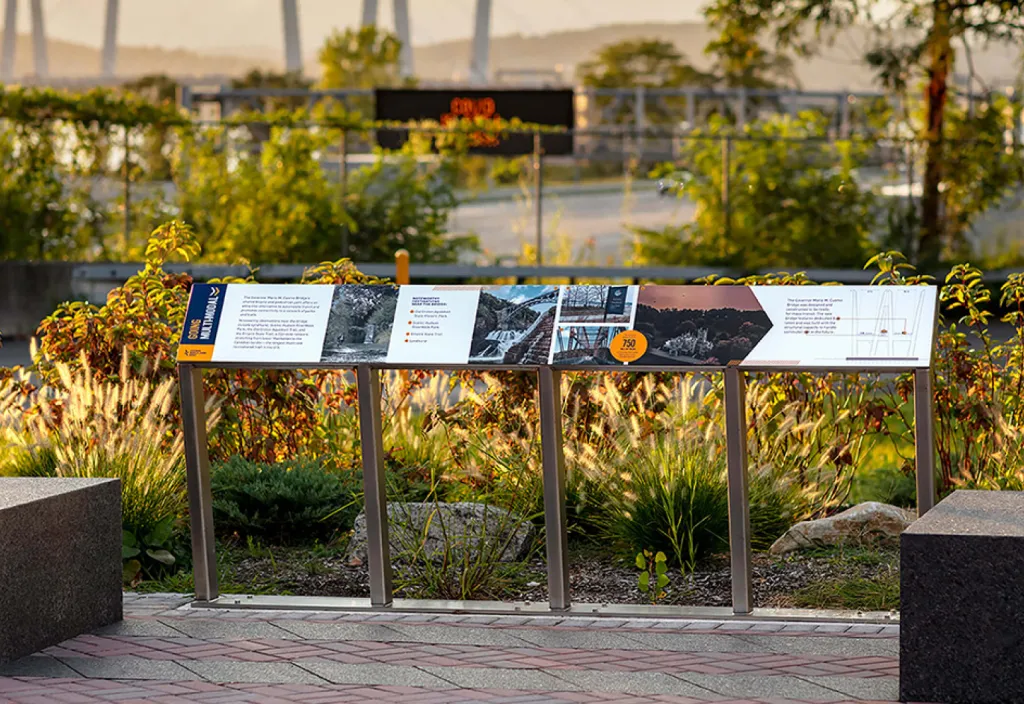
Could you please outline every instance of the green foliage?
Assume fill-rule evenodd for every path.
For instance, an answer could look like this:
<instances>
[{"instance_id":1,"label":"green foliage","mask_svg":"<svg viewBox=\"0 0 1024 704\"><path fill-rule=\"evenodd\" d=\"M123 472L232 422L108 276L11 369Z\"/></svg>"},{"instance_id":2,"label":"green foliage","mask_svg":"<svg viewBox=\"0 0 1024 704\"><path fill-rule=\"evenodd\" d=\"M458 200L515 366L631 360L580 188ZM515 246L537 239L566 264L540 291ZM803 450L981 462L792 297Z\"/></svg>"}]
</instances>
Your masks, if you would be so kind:
<instances>
[{"instance_id":1,"label":"green foliage","mask_svg":"<svg viewBox=\"0 0 1024 704\"><path fill-rule=\"evenodd\" d=\"M0 233L0 259L36 260L65 259L78 254L88 243L88 231L82 228L74 208L83 201L83 193L69 185L62 176L57 149L57 136L52 126L31 129L5 121L0 127Z\"/></svg>"},{"instance_id":2,"label":"green foliage","mask_svg":"<svg viewBox=\"0 0 1024 704\"><path fill-rule=\"evenodd\" d=\"M871 577L850 577L837 580L817 582L798 591L794 596L794 606L801 608L828 609L842 609L864 611L883 611L898 610L900 601L900 585L898 571L891 567L886 570Z\"/></svg>"},{"instance_id":3,"label":"green foliage","mask_svg":"<svg viewBox=\"0 0 1024 704\"><path fill-rule=\"evenodd\" d=\"M665 588L669 585L670 579L667 574L667 559L664 553L659 550L656 554L648 550L644 550L636 555L635 564L640 571L638 579L638 589L647 596L652 604L656 604L666 596Z\"/></svg>"},{"instance_id":4,"label":"green foliage","mask_svg":"<svg viewBox=\"0 0 1024 704\"><path fill-rule=\"evenodd\" d=\"M223 128L203 135L201 139L185 136L175 164L181 217L203 235L201 241L206 258L216 261L303 262L331 259L347 243L351 256L366 261L388 260L399 247L409 250L413 261L454 261L460 253L475 248L475 238L446 236L448 216L456 206L455 185L457 166L446 158L424 166L409 152L386 156L350 175L344 198L336 185L329 182L320 164L321 152L338 138L334 133L273 127L259 156L239 157L215 146Z\"/></svg>"},{"instance_id":5,"label":"green foliage","mask_svg":"<svg viewBox=\"0 0 1024 704\"><path fill-rule=\"evenodd\" d=\"M933 268L944 254L955 252L962 226L958 221L957 193L949 189L950 183L962 179L961 186L969 184L974 167L961 171L955 161L966 158L986 169L993 153L981 147L981 154L962 153L960 144L948 144L951 111L955 110L949 84L959 44L963 44L965 53L970 52L969 44L994 40L1018 43L1024 35L1024 4L999 0L981 0L966 2L934 2L930 0L866 0L808 0L798 3L787 0L733 0L733 13L757 16L762 24L773 29L777 46L806 55L820 46L820 33L851 25L865 26L869 32L865 55L866 62L875 69L883 85L907 103L913 81L921 80L922 117L910 125L925 146L920 214L914 260ZM977 202L978 191L991 191L1001 166L975 190L967 186L966 202ZM976 133L983 133L986 119L983 115L977 129L960 133L970 139ZM969 54L966 61L973 80L974 68Z\"/></svg>"},{"instance_id":6,"label":"green foliage","mask_svg":"<svg viewBox=\"0 0 1024 704\"><path fill-rule=\"evenodd\" d=\"M696 130L683 146L681 161L686 167L678 193L696 203L697 214L693 222L660 230L638 229L633 258L638 264L722 266L747 271L772 267L806 267L839 268L860 264L867 256L870 234L877 217L872 193L858 184L854 172L866 154L867 145L857 140L822 141L826 120L818 114L806 112L793 119L786 115L748 124L738 136L725 118L713 116L707 129ZM730 139L731 151L728 173L723 169L723 140ZM728 177L728 203L722 199Z\"/></svg>"},{"instance_id":7,"label":"green foliage","mask_svg":"<svg viewBox=\"0 0 1024 704\"><path fill-rule=\"evenodd\" d=\"M704 8L703 13L708 26L720 33L710 40L703 51L714 60L712 72L721 83L728 87L740 87L760 89L788 86L794 87L796 83L792 59L783 53L773 53L766 49L760 38L768 26L769 18L757 8L730 0L715 0Z\"/></svg>"},{"instance_id":8,"label":"green foliage","mask_svg":"<svg viewBox=\"0 0 1024 704\"><path fill-rule=\"evenodd\" d=\"M189 136L184 137L181 150L176 157L175 170L181 218L200 233L200 243L207 258L213 261L294 262L321 261L340 251L343 228L354 226L341 210L336 189L329 184L318 160L318 152L328 145L328 135L273 127L259 155L240 157L217 147L218 139L225 137L223 127L208 132L199 139Z\"/></svg>"},{"instance_id":9,"label":"green foliage","mask_svg":"<svg viewBox=\"0 0 1024 704\"><path fill-rule=\"evenodd\" d=\"M146 533L136 533L126 529L122 531L123 582L130 587L134 587L144 579L151 580L163 579L191 563L189 549L180 536L180 531L176 531L178 521L172 516L167 516Z\"/></svg>"},{"instance_id":10,"label":"green foliage","mask_svg":"<svg viewBox=\"0 0 1024 704\"><path fill-rule=\"evenodd\" d=\"M137 95L98 88L82 93L12 86L0 86L0 115L11 122L28 125L57 121L104 128L116 125L133 127L158 125L162 126L185 125L188 121L173 105L153 103Z\"/></svg>"},{"instance_id":11,"label":"green foliage","mask_svg":"<svg viewBox=\"0 0 1024 704\"><path fill-rule=\"evenodd\" d=\"M442 157L425 164L407 150L402 153L390 156L380 153L374 163L358 170L351 177L345 202L345 213L351 222L353 230L349 239L351 257L361 261L385 261L393 259L395 250L403 248L409 251L412 262L454 262L462 255L480 249L475 235L451 235L447 233L448 221L459 203L455 191L460 169L456 160Z\"/></svg>"},{"instance_id":12,"label":"green foliage","mask_svg":"<svg viewBox=\"0 0 1024 704\"><path fill-rule=\"evenodd\" d=\"M40 345L32 369L46 384L61 387L58 362L78 370L85 362L100 378L118 380L123 355L127 355L129 367L160 379L174 379L177 345L186 310L191 276L166 273L162 266L173 256L188 258L198 255L199 245L192 230L178 221L157 228L146 247L146 263L143 269L109 294L103 307L82 302L64 303L39 326ZM210 437L210 454L215 460L240 455L252 460L270 462L319 451L326 442L318 414L336 408L354 392L336 371L214 370L203 376L208 399L224 402L224 421ZM347 260L323 263L308 270L301 283L335 284L379 282L376 278L364 276ZM177 423L176 398L168 410L170 421Z\"/></svg>"},{"instance_id":13,"label":"green foliage","mask_svg":"<svg viewBox=\"0 0 1024 704\"><path fill-rule=\"evenodd\" d=\"M316 541L329 542L341 531L349 530L356 515L361 508L361 475L356 472L326 472L317 462L308 460L273 464L254 463L235 457L216 467L212 472L211 483L213 498L214 524L222 535L236 534L242 538L266 541L274 545L308 544Z\"/></svg>"},{"instance_id":14,"label":"green foliage","mask_svg":"<svg viewBox=\"0 0 1024 704\"><path fill-rule=\"evenodd\" d=\"M691 571L701 560L728 549L728 494L724 453L713 445L702 442L698 432L680 429L680 433L649 439L629 448L619 448L630 458L621 463L622 469L608 476L608 533L634 550L657 550L665 553L670 563ZM773 477L758 475L752 480L750 506L753 541L758 549L765 549L792 524L798 503L797 497Z\"/></svg>"},{"instance_id":15,"label":"green foliage","mask_svg":"<svg viewBox=\"0 0 1024 704\"><path fill-rule=\"evenodd\" d=\"M643 87L656 89L711 84L712 77L694 68L671 42L649 38L642 38L614 43L600 48L595 56L577 67L577 73L583 85L593 88L620 88ZM647 105L646 120L654 124L668 124L677 123L685 105L685 100L668 98L663 104ZM622 104L618 107L613 119L617 123L629 123L633 121L634 110L631 105ZM598 104L608 108L612 103L610 97L598 97Z\"/></svg>"},{"instance_id":16,"label":"green foliage","mask_svg":"<svg viewBox=\"0 0 1024 704\"><path fill-rule=\"evenodd\" d=\"M1007 137L1020 123L1020 111L1003 96L994 96L979 105L971 116L963 106L949 106L946 111L948 140L953 144L946 154L943 197L945 238L943 254L946 261L956 261L971 256L972 246L969 237L974 222L985 212L1007 199L1024 181L1024 153L1017 147L1007 144Z\"/></svg>"},{"instance_id":17,"label":"green foliage","mask_svg":"<svg viewBox=\"0 0 1024 704\"><path fill-rule=\"evenodd\" d=\"M322 88L339 88L344 89L386 87L397 85L402 82L398 73L398 66L402 45L396 35L383 31L374 24L356 29L349 28L342 32L335 30L326 40L318 55L322 73L320 84Z\"/></svg>"},{"instance_id":18,"label":"green foliage","mask_svg":"<svg viewBox=\"0 0 1024 704\"><path fill-rule=\"evenodd\" d=\"M916 486L914 474L901 468L889 467L873 468L865 467L857 471L852 489L850 503L856 504L868 501L874 501L907 508L916 508Z\"/></svg>"},{"instance_id":19,"label":"green foliage","mask_svg":"<svg viewBox=\"0 0 1024 704\"><path fill-rule=\"evenodd\" d=\"M312 81L308 80L299 72L289 72L281 73L253 69L241 77L232 79L230 86L234 89L284 89L307 90L312 87ZM303 97L284 97L274 96L260 99L258 103L251 101L244 102L243 106L248 109L263 112L273 112L279 110L294 110L305 107L307 102Z\"/></svg>"}]
</instances>

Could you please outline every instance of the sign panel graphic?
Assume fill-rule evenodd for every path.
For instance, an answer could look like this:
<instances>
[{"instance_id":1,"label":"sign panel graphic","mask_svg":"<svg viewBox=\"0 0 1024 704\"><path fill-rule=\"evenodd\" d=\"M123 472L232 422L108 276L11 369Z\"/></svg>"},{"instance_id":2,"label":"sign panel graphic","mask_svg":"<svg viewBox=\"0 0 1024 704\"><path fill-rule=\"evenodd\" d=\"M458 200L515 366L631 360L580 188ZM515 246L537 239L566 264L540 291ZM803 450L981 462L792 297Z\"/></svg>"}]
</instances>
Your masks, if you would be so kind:
<instances>
[{"instance_id":1,"label":"sign panel graphic","mask_svg":"<svg viewBox=\"0 0 1024 704\"><path fill-rule=\"evenodd\" d=\"M574 92L570 89L379 89L375 90L375 115L377 120L402 122L430 120L445 125L464 119L511 120L517 117L521 122L571 129L575 126ZM533 134L512 134L501 136L481 132L470 135L470 151L474 154L517 155L532 154L534 147ZM547 155L567 155L573 153L573 138L571 134L543 134L541 138L542 148ZM377 130L378 145L387 149L399 149L408 138L408 130L394 129Z\"/></svg>"},{"instance_id":2,"label":"sign panel graphic","mask_svg":"<svg viewBox=\"0 0 1024 704\"><path fill-rule=\"evenodd\" d=\"M853 286L849 287L515 285L505 286L277 285L193 285L177 356L183 362L316 364L341 367L365 364L413 366L512 365L687 367L691 366L808 369L910 369L930 366L937 304L936 287Z\"/></svg>"}]
</instances>

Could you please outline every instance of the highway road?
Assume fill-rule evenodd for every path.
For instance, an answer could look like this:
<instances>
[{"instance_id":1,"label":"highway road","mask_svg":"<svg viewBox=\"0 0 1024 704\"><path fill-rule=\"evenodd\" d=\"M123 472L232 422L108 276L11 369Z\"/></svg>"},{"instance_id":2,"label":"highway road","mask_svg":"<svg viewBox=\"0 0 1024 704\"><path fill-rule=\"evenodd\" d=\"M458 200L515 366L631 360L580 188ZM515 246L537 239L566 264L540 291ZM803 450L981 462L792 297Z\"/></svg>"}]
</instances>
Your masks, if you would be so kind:
<instances>
[{"instance_id":1,"label":"highway road","mask_svg":"<svg viewBox=\"0 0 1024 704\"><path fill-rule=\"evenodd\" d=\"M547 194L542 202L545 262L555 264L554 253L569 242L574 256L593 242L593 254L589 261L558 262L586 264L621 264L631 239L629 227L658 228L691 221L695 210L693 204L673 196L660 197L650 185L628 195L621 190L608 190L597 192ZM476 232L489 260L495 257L513 257L521 251L523 242L534 244L536 236L536 218L532 200L516 199L491 199L486 197L460 206L452 217L451 228L453 232Z\"/></svg>"}]
</instances>

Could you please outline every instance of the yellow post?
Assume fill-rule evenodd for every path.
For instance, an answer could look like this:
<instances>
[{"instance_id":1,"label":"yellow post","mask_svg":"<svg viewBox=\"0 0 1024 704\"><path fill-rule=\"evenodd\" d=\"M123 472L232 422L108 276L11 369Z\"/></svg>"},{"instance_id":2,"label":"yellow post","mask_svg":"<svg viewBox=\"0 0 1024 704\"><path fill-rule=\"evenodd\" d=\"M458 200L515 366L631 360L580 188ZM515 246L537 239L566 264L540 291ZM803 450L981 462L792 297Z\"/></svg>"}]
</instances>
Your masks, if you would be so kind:
<instances>
[{"instance_id":1,"label":"yellow post","mask_svg":"<svg viewBox=\"0 0 1024 704\"><path fill-rule=\"evenodd\" d=\"M401 249L395 252L396 274L396 283L400 285L405 285L409 284L410 255L406 249Z\"/></svg>"},{"instance_id":2,"label":"yellow post","mask_svg":"<svg viewBox=\"0 0 1024 704\"><path fill-rule=\"evenodd\" d=\"M395 280L398 285L405 285L409 284L409 276L410 256L407 250L401 249L396 251L395 256L396 273ZM408 381L409 376L407 370L400 370L399 374L404 386Z\"/></svg>"}]
</instances>

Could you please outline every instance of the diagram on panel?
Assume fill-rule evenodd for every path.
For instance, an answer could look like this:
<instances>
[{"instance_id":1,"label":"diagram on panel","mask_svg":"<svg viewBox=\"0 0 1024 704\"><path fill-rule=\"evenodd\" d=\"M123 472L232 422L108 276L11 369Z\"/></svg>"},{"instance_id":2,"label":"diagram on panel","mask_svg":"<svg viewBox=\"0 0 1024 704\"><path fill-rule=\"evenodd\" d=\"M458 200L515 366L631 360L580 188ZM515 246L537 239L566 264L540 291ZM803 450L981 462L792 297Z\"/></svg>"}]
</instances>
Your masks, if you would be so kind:
<instances>
[{"instance_id":1,"label":"diagram on panel","mask_svg":"<svg viewBox=\"0 0 1024 704\"><path fill-rule=\"evenodd\" d=\"M852 301L852 358L867 360L891 359L895 360L911 358L914 353L916 337L919 333L924 306L924 291L919 289L877 287L872 290L854 290Z\"/></svg>"}]
</instances>

